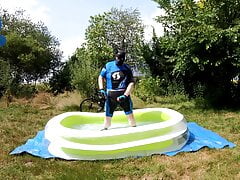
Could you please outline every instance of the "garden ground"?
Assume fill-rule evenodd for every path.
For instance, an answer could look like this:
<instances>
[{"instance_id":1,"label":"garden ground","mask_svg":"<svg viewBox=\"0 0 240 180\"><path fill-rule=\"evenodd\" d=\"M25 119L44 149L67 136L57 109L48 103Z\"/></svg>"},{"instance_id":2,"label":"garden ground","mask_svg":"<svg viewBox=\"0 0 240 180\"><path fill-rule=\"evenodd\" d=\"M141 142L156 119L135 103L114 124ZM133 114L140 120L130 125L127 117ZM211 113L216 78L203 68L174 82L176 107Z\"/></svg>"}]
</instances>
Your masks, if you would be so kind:
<instances>
[{"instance_id":1,"label":"garden ground","mask_svg":"<svg viewBox=\"0 0 240 180\"><path fill-rule=\"evenodd\" d=\"M176 110L183 114L188 121L193 121L204 127L217 133L223 137L237 145L235 148L213 149L205 148L193 153L181 153L175 156L171 157L164 155L155 155L147 157L137 158L128 158L115 160L95 161L69 161L58 159L44 159L27 154L17 155L8 155L14 148L25 143L27 139L34 137L39 130L43 130L49 119L58 114L69 111L77 111L81 96L77 93L66 93L55 97L47 93L40 93L35 98L29 99L13 99L13 102L7 108L3 98L0 104L0 142L1 146L0 153L1 162L0 167L0 179L98 179L194 179L240 179L240 173L239 169L240 163L240 111L230 109L216 110L202 105L201 101L189 100L182 96L162 97L156 97L156 103L148 104L134 97L134 108L155 107L162 107L171 108Z\"/></svg>"}]
</instances>

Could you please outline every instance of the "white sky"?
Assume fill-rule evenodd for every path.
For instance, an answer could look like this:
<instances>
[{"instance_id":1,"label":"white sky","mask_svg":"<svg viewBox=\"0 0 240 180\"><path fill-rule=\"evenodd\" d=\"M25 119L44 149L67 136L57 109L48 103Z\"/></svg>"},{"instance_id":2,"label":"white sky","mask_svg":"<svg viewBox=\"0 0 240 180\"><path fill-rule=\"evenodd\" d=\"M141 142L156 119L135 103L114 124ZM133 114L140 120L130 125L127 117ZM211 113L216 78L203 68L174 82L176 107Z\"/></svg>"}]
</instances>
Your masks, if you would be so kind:
<instances>
[{"instance_id":1,"label":"white sky","mask_svg":"<svg viewBox=\"0 0 240 180\"><path fill-rule=\"evenodd\" d=\"M53 0L0 0L0 6L5 9L12 13L16 10L20 8L26 11L26 15L29 15L34 22L41 21L47 26L52 35L59 39L61 44L60 48L64 53L64 58L67 59L75 51L77 47L80 47L81 43L84 42L85 31L89 24L88 22L90 17L105 12L110 11L111 7L127 9L128 8L138 9L140 11L143 22L147 27L145 30L145 39L148 40L151 38L152 29L151 26L155 27L157 35L159 36L162 34L163 30L160 24L155 22L154 19L156 16L162 14L162 11L158 8L158 4L150 0L67 0L63 1Z\"/></svg>"}]
</instances>

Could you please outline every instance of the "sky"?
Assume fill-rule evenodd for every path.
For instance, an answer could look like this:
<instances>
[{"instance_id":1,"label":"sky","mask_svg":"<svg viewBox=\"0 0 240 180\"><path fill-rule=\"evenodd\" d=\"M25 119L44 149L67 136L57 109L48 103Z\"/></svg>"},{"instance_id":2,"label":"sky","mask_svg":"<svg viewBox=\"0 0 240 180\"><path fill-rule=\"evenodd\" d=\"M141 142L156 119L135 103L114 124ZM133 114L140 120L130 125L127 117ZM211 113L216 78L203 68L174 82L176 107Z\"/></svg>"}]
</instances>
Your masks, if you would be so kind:
<instances>
[{"instance_id":1,"label":"sky","mask_svg":"<svg viewBox=\"0 0 240 180\"><path fill-rule=\"evenodd\" d=\"M163 14L162 10L158 6L158 4L151 0L66 0L62 1L56 0L0 0L0 7L7 9L11 13L19 9L25 10L25 14L29 16L33 22L41 21L47 26L50 33L58 39L60 43L60 49L63 51L64 59L66 59L73 54L77 47L80 47L83 42L84 42L85 32L86 29L89 25L90 16L94 16L106 12L110 11L112 7L126 9L130 8L139 10L144 25L146 26L145 31L145 39L148 40L152 37L152 26L154 26L156 30L158 36L162 35L163 29L160 24L155 21L154 18L159 15Z\"/></svg>"}]
</instances>

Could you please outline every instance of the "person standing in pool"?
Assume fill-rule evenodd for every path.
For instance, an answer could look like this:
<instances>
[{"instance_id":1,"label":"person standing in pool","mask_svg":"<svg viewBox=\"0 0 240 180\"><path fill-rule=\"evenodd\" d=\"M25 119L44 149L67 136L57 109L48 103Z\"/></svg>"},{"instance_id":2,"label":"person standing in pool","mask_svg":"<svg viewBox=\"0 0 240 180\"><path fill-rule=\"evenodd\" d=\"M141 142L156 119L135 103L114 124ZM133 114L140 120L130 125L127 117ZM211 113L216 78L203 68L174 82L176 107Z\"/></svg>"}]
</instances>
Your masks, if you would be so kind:
<instances>
[{"instance_id":1,"label":"person standing in pool","mask_svg":"<svg viewBox=\"0 0 240 180\"><path fill-rule=\"evenodd\" d=\"M102 69L98 78L99 92L106 96L105 109L105 113L104 126L103 130L107 130L111 125L111 120L114 112L117 106L120 105L124 111L128 119L130 126L134 127L137 125L136 124L133 113L133 108L132 110L133 104L130 95L134 87L134 83L133 74L131 69L128 65L124 63L126 56L126 55L125 51L121 50L120 50L116 53L115 58L115 60L113 60L107 63L106 64ZM106 84L106 86L104 89L104 84Z\"/></svg>"}]
</instances>

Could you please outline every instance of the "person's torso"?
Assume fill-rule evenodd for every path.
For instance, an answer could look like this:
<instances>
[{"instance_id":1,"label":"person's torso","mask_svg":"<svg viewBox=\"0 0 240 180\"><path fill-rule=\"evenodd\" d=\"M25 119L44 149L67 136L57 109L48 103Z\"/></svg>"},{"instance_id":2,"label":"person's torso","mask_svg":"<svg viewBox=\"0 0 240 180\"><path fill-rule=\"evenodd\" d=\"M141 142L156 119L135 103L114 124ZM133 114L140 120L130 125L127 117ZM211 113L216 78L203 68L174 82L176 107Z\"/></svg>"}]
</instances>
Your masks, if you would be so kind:
<instances>
[{"instance_id":1,"label":"person's torso","mask_svg":"<svg viewBox=\"0 0 240 180\"><path fill-rule=\"evenodd\" d=\"M130 68L127 64L123 64L122 66L117 66L115 62L116 61L112 61L106 64L106 73L107 89L110 90L117 90L126 89L128 85L131 80L132 76L132 72Z\"/></svg>"}]
</instances>

